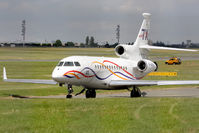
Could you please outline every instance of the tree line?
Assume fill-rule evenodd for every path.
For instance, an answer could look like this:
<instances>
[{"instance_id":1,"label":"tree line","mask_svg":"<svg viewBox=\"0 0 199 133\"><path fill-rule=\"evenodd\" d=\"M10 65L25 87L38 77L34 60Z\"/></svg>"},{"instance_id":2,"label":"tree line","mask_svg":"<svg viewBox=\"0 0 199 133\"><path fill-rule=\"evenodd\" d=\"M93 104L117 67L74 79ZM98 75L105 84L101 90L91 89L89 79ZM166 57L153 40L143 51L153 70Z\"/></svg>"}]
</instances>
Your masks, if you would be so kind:
<instances>
[{"instance_id":1,"label":"tree line","mask_svg":"<svg viewBox=\"0 0 199 133\"><path fill-rule=\"evenodd\" d=\"M53 43L43 43L39 46L48 47L99 47L98 43L94 41L96 40L94 38L92 35L91 37L87 36L85 40L85 43L76 43L71 41L64 43L62 43L62 41L58 39L59 40L57 40Z\"/></svg>"}]
</instances>

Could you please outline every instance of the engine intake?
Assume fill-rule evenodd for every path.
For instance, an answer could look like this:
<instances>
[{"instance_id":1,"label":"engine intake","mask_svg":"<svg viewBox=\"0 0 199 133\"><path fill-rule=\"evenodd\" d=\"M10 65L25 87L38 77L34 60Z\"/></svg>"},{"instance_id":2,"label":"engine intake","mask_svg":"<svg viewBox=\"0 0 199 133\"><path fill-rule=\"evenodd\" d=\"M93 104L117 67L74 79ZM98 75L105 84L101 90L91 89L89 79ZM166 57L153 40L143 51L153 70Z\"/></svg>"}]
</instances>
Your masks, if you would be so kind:
<instances>
[{"instance_id":1,"label":"engine intake","mask_svg":"<svg viewBox=\"0 0 199 133\"><path fill-rule=\"evenodd\" d=\"M115 49L116 54L119 56L123 55L125 52L125 50L123 46L117 46Z\"/></svg>"},{"instance_id":2,"label":"engine intake","mask_svg":"<svg viewBox=\"0 0 199 133\"><path fill-rule=\"evenodd\" d=\"M149 73L157 70L158 68L157 63L155 63L149 60L143 59L145 60L140 60L137 64L137 68L140 72Z\"/></svg>"},{"instance_id":3,"label":"engine intake","mask_svg":"<svg viewBox=\"0 0 199 133\"><path fill-rule=\"evenodd\" d=\"M146 70L147 66L145 61L141 60L142 61L139 61L137 65L139 70L142 71Z\"/></svg>"}]
</instances>

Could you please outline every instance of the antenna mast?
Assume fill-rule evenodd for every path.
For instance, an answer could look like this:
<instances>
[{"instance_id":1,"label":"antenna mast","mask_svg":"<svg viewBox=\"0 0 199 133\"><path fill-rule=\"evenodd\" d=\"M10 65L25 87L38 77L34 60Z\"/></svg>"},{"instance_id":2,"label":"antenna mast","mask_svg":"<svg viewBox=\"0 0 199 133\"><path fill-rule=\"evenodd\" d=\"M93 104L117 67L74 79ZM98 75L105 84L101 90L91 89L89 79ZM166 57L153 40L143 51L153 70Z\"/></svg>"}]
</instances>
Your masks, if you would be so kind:
<instances>
[{"instance_id":1,"label":"antenna mast","mask_svg":"<svg viewBox=\"0 0 199 133\"><path fill-rule=\"evenodd\" d=\"M120 25L117 25L116 32L116 36L117 42L119 45L120 39Z\"/></svg>"},{"instance_id":2,"label":"antenna mast","mask_svg":"<svg viewBox=\"0 0 199 133\"><path fill-rule=\"evenodd\" d=\"M25 44L25 40L26 28L26 21L24 19L22 22L22 34L21 34L23 38L23 48Z\"/></svg>"}]
</instances>

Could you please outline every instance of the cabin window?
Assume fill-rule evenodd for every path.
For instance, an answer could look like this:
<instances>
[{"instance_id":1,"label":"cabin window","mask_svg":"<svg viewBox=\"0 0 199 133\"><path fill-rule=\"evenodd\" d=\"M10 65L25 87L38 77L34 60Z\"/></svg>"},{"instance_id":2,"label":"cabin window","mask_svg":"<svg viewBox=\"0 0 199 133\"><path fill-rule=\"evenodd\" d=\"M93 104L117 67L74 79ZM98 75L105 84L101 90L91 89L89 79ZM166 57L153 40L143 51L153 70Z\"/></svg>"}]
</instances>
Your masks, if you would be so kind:
<instances>
[{"instance_id":1,"label":"cabin window","mask_svg":"<svg viewBox=\"0 0 199 133\"><path fill-rule=\"evenodd\" d=\"M64 66L74 66L73 62L66 62L65 61Z\"/></svg>"},{"instance_id":2,"label":"cabin window","mask_svg":"<svg viewBox=\"0 0 199 133\"><path fill-rule=\"evenodd\" d=\"M78 62L74 62L75 66L80 66L80 63Z\"/></svg>"},{"instance_id":3,"label":"cabin window","mask_svg":"<svg viewBox=\"0 0 199 133\"><path fill-rule=\"evenodd\" d=\"M62 66L64 62L59 62L57 66Z\"/></svg>"}]
</instances>

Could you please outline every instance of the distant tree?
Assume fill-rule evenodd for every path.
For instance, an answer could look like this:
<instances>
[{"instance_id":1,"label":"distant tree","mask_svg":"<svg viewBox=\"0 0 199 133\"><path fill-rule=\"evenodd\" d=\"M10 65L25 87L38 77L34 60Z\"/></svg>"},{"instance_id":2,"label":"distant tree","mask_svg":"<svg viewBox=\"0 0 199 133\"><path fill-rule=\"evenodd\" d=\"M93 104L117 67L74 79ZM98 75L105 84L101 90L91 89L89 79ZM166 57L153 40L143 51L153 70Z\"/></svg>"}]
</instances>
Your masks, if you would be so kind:
<instances>
[{"instance_id":1,"label":"distant tree","mask_svg":"<svg viewBox=\"0 0 199 133\"><path fill-rule=\"evenodd\" d=\"M114 44L109 46L109 47L114 48L118 45L118 43L114 43ZM107 43L108 43L108 42L107 41Z\"/></svg>"},{"instance_id":2,"label":"distant tree","mask_svg":"<svg viewBox=\"0 0 199 133\"><path fill-rule=\"evenodd\" d=\"M74 47L76 45L72 42L68 42L64 45L67 47Z\"/></svg>"},{"instance_id":3,"label":"distant tree","mask_svg":"<svg viewBox=\"0 0 199 133\"><path fill-rule=\"evenodd\" d=\"M85 44L84 43L80 43L80 47L85 47Z\"/></svg>"},{"instance_id":4,"label":"distant tree","mask_svg":"<svg viewBox=\"0 0 199 133\"><path fill-rule=\"evenodd\" d=\"M88 46L89 46L89 41L90 43L89 38L89 36L87 36L85 41L85 45Z\"/></svg>"},{"instance_id":5,"label":"distant tree","mask_svg":"<svg viewBox=\"0 0 199 133\"><path fill-rule=\"evenodd\" d=\"M42 43L42 47L51 47L51 44L49 43Z\"/></svg>"},{"instance_id":6,"label":"distant tree","mask_svg":"<svg viewBox=\"0 0 199 133\"><path fill-rule=\"evenodd\" d=\"M95 47L96 45L94 41L94 37L92 35L89 42L90 47Z\"/></svg>"},{"instance_id":7,"label":"distant tree","mask_svg":"<svg viewBox=\"0 0 199 133\"><path fill-rule=\"evenodd\" d=\"M62 45L62 44L61 40L56 40L56 42L52 45L55 47L61 47Z\"/></svg>"},{"instance_id":8,"label":"distant tree","mask_svg":"<svg viewBox=\"0 0 199 133\"><path fill-rule=\"evenodd\" d=\"M103 46L106 48L110 48L110 46L108 42L105 42L107 43Z\"/></svg>"},{"instance_id":9,"label":"distant tree","mask_svg":"<svg viewBox=\"0 0 199 133\"><path fill-rule=\"evenodd\" d=\"M165 43L160 41L155 42L157 43L153 43L154 46L165 46Z\"/></svg>"},{"instance_id":10,"label":"distant tree","mask_svg":"<svg viewBox=\"0 0 199 133\"><path fill-rule=\"evenodd\" d=\"M41 46L40 43L33 43L28 45L31 45L29 46L36 47L40 47Z\"/></svg>"},{"instance_id":11,"label":"distant tree","mask_svg":"<svg viewBox=\"0 0 199 133\"><path fill-rule=\"evenodd\" d=\"M165 46L165 43L160 41L160 46Z\"/></svg>"},{"instance_id":12,"label":"distant tree","mask_svg":"<svg viewBox=\"0 0 199 133\"><path fill-rule=\"evenodd\" d=\"M185 45L184 40L181 45L184 49Z\"/></svg>"}]
</instances>

